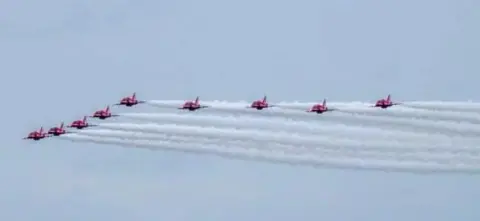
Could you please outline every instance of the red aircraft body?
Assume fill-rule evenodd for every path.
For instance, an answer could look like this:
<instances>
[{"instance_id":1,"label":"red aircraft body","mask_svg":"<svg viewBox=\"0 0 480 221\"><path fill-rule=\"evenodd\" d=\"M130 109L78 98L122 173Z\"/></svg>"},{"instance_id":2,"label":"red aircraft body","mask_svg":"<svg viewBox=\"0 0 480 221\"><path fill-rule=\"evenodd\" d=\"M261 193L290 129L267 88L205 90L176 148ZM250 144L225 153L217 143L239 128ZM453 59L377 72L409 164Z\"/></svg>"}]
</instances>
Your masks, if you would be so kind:
<instances>
[{"instance_id":1,"label":"red aircraft body","mask_svg":"<svg viewBox=\"0 0 480 221\"><path fill-rule=\"evenodd\" d=\"M31 139L37 141L41 139L43 139L47 137L49 137L49 135L47 133L43 132L43 127L41 127L39 131L34 131L28 134L28 136L22 139Z\"/></svg>"},{"instance_id":2,"label":"red aircraft body","mask_svg":"<svg viewBox=\"0 0 480 221\"><path fill-rule=\"evenodd\" d=\"M114 117L116 117L120 115L115 115L110 112L109 106L107 106L106 109L103 110L99 110L94 113L93 116L91 116L89 117L96 118L103 120L107 118Z\"/></svg>"},{"instance_id":3,"label":"red aircraft body","mask_svg":"<svg viewBox=\"0 0 480 221\"><path fill-rule=\"evenodd\" d=\"M64 123L62 122L59 127L54 127L49 129L48 134L55 136L59 136L63 134L69 133L71 132L67 132L64 128Z\"/></svg>"},{"instance_id":4,"label":"red aircraft body","mask_svg":"<svg viewBox=\"0 0 480 221\"><path fill-rule=\"evenodd\" d=\"M395 103L391 101L391 95L388 95L386 99L385 98L383 99L377 100L376 104L372 107L379 107L383 109L385 109L394 105L398 105L401 103Z\"/></svg>"},{"instance_id":5,"label":"red aircraft body","mask_svg":"<svg viewBox=\"0 0 480 221\"><path fill-rule=\"evenodd\" d=\"M252 103L249 107L249 108L253 108L259 110L263 110L261 109L267 108L274 107L274 105L269 105L269 103L267 101L267 96L263 96L265 97L261 100L257 100L252 102Z\"/></svg>"},{"instance_id":6,"label":"red aircraft body","mask_svg":"<svg viewBox=\"0 0 480 221\"><path fill-rule=\"evenodd\" d=\"M198 95L194 101L186 101L183 105L182 107L178 108L179 109L183 109L191 111L194 111L198 109L205 108L209 107L210 106L200 105L199 100L199 98Z\"/></svg>"},{"instance_id":7,"label":"red aircraft body","mask_svg":"<svg viewBox=\"0 0 480 221\"><path fill-rule=\"evenodd\" d=\"M322 104L316 104L312 106L309 110L306 111L309 112L316 112L314 113L320 114L326 112L335 110L336 109L331 109L327 107L326 103L326 99L324 99Z\"/></svg>"},{"instance_id":8,"label":"red aircraft body","mask_svg":"<svg viewBox=\"0 0 480 221\"><path fill-rule=\"evenodd\" d=\"M82 119L84 120L77 120L72 122L70 126L67 127L81 129L88 127L97 126L95 125L91 125L88 123L87 122L87 118L86 116Z\"/></svg>"},{"instance_id":9,"label":"red aircraft body","mask_svg":"<svg viewBox=\"0 0 480 221\"><path fill-rule=\"evenodd\" d=\"M129 107L142 103L145 103L145 101L141 101L136 99L136 93L133 93L133 95L129 97L125 97L121 99L119 103L115 104L116 105L123 105Z\"/></svg>"}]
</instances>

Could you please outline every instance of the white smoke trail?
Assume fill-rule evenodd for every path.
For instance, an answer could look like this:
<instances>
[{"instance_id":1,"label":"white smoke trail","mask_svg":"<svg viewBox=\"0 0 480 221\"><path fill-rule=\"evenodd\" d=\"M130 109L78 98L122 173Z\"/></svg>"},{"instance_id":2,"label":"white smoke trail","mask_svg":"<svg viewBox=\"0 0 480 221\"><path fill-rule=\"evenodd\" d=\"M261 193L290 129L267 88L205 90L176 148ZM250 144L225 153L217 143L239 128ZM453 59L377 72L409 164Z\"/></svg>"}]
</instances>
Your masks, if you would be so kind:
<instances>
[{"instance_id":1,"label":"white smoke trail","mask_svg":"<svg viewBox=\"0 0 480 221\"><path fill-rule=\"evenodd\" d=\"M256 149L249 149L234 147L227 147L220 145L209 145L193 143L175 143L168 141L153 141L143 140L127 141L119 139L109 138L99 138L79 135L77 134L68 134L62 138L72 139L79 141L91 142L103 144L113 144L130 147L133 146L147 148L155 150L156 149L185 152L199 154L210 154L237 159L242 159L262 161L277 163L284 163L294 165L302 165L318 167L338 168L360 170L371 170L392 171L405 172L428 173L479 173L480 167L462 164L450 165L429 162L427 163L416 162L414 163L405 161L401 162L396 162L381 160L366 160L341 157L325 157L309 154L287 154L282 151L263 151Z\"/></svg>"},{"instance_id":2,"label":"white smoke trail","mask_svg":"<svg viewBox=\"0 0 480 221\"><path fill-rule=\"evenodd\" d=\"M156 124L139 124L117 123L110 124L106 123L101 125L100 127L111 129L119 129L136 130L148 132L171 133L179 134L187 136L210 137L227 136L232 139L239 139L269 142L274 142L295 145L320 145L325 144L343 146L348 146L356 148L363 146L360 142L357 142L347 138L341 139L337 139L334 141L328 136L318 136L296 133L272 132L263 130L243 129L237 129L233 128L227 130L214 127L204 127L169 124L158 125ZM379 147L390 146L393 144L389 143L372 141L373 142L368 144ZM402 145L397 145L394 147L399 147Z\"/></svg>"},{"instance_id":3,"label":"white smoke trail","mask_svg":"<svg viewBox=\"0 0 480 221\"><path fill-rule=\"evenodd\" d=\"M165 141L188 142L200 144L216 144L221 143L225 145L232 145L249 147L258 146L262 145L262 148L267 149L269 143L256 143L248 141L238 140L232 140L226 139L222 137L216 138L194 137L184 136L178 135L171 133L167 134L161 133L154 133L134 131L124 130L117 130L95 129L90 130L86 130L80 131L76 134L97 137L107 137L120 139L125 140L134 140L141 139L139 140ZM277 147L286 149L291 152L301 152L302 149L292 147L292 146L278 144Z\"/></svg>"},{"instance_id":4,"label":"white smoke trail","mask_svg":"<svg viewBox=\"0 0 480 221\"><path fill-rule=\"evenodd\" d=\"M403 130L449 136L476 138L480 136L480 125L468 123L446 122L434 121L422 119L408 118L401 119L393 117L381 116L370 116L362 114L358 114L341 112L340 111L327 113L320 116L316 114L302 112L289 110L273 109L257 110L231 109L222 112L231 116L240 116L244 115L270 117L270 118L293 119L299 119L320 122L327 122L374 127L388 129Z\"/></svg>"},{"instance_id":5,"label":"white smoke trail","mask_svg":"<svg viewBox=\"0 0 480 221\"><path fill-rule=\"evenodd\" d=\"M394 130L385 130L380 128L364 127L360 125L350 125L338 123L337 124L327 123L320 124L315 122L311 122L291 119L267 118L263 118L248 116L237 116L239 117L227 116L172 113L128 113L121 115L128 118L150 121L156 121L166 123L189 125L196 125L234 128L245 129L266 129L272 131L291 131L299 133L304 133L328 135L333 137L340 136L346 136L360 138L364 139L382 138L394 139L399 141L402 140L405 142L421 142L427 140L434 140L441 143L450 141L452 138L444 135L436 136L433 134ZM478 143L480 139L474 139L472 142ZM465 142L465 138L460 141Z\"/></svg>"},{"instance_id":6,"label":"white smoke trail","mask_svg":"<svg viewBox=\"0 0 480 221\"><path fill-rule=\"evenodd\" d=\"M233 116L203 115L195 114L195 115L175 113L127 113L122 115L123 117L148 121L189 125L196 125L234 128L249 129L264 129L272 131L291 131L301 133L319 134L335 136L344 136L347 134L350 136L356 136L365 138L367 136L376 136L380 135L386 137L408 139L416 138L420 137L425 140L429 136L422 134L394 131L387 131L376 128L367 128L359 126L353 126L338 124L318 124L310 122L287 119L263 118L244 116L233 117Z\"/></svg>"},{"instance_id":7,"label":"white smoke trail","mask_svg":"<svg viewBox=\"0 0 480 221\"><path fill-rule=\"evenodd\" d=\"M410 119L418 118L423 120L442 121L466 122L473 123L480 123L480 114L472 113L466 113L450 111L439 111L408 108L400 106L393 107L386 110L384 109L377 109L365 107L352 106L350 107L346 107L338 111L348 113L361 114L375 116L394 117Z\"/></svg>"},{"instance_id":8,"label":"white smoke trail","mask_svg":"<svg viewBox=\"0 0 480 221\"><path fill-rule=\"evenodd\" d=\"M200 144L216 144L221 143L225 145L254 146L262 146L263 149L267 149L270 142L254 142L242 140L232 140L227 138L221 137L215 138L195 137L173 134L175 133L161 133L143 132L134 130L132 131L127 129L123 130L103 129L94 129L90 130L84 130L77 133L78 135L82 135L102 137L107 137L130 140L142 139L143 140L158 140L162 141L169 140L167 141L190 142ZM292 146L279 144L274 145L279 148L287 149L291 152L301 152L302 149Z\"/></svg>"},{"instance_id":9,"label":"white smoke trail","mask_svg":"<svg viewBox=\"0 0 480 221\"><path fill-rule=\"evenodd\" d=\"M300 146L281 144L276 144L269 142L255 142L247 140L232 140L224 137L212 138L181 136L175 135L132 132L108 130L94 130L81 131L77 134L104 137L111 137L130 140L140 139L147 140L165 140L183 142L215 144L219 144L231 146L241 146L245 148L258 148L264 150L268 149L275 150L282 149L284 152L318 154L325 156L330 155L367 159L368 158L398 160L436 162L446 164L466 163L473 164L480 164L480 155L465 154L455 154L443 152L433 152L420 149L416 149L412 148L408 150L400 149L389 150L384 148L380 149L354 149L325 146L321 148L309 145Z\"/></svg>"},{"instance_id":10,"label":"white smoke trail","mask_svg":"<svg viewBox=\"0 0 480 221\"><path fill-rule=\"evenodd\" d=\"M299 146L313 146L317 148L346 149L363 150L386 151L395 152L408 150L412 151L414 149L418 151L458 153L479 154L480 148L466 146L466 144L444 143L440 144L430 143L424 143L420 144L412 143L400 142L393 140L371 139L373 140L356 140L346 136L341 138L333 139L329 136L321 135L292 134L292 133L273 132L260 130L242 130L230 128L222 128L179 125L167 124L162 125L152 124L111 123L106 123L98 126L108 129L130 131L136 131L152 133L161 133L201 138L202 137L214 138L223 137L232 140L245 140L259 142L274 142L279 144L283 144Z\"/></svg>"},{"instance_id":11,"label":"white smoke trail","mask_svg":"<svg viewBox=\"0 0 480 221\"><path fill-rule=\"evenodd\" d=\"M403 105L404 106L413 108L430 110L445 111L467 112L479 113L480 111L480 103L476 102L467 102L447 101L421 101L417 102L408 102Z\"/></svg>"},{"instance_id":12,"label":"white smoke trail","mask_svg":"<svg viewBox=\"0 0 480 221\"><path fill-rule=\"evenodd\" d=\"M470 139L466 138L456 138L443 135L437 136L433 134L393 130L384 130L377 128L354 126L338 124L315 124L315 122L296 121L289 119L267 118L250 117L246 116L233 117L229 116L201 115L196 114L192 115L188 114L162 113L130 113L124 115L129 118L140 119L150 122L154 122L181 125L195 125L208 126L226 129L255 129L268 130L272 132L290 132L327 137L333 140L345 138L359 140L363 142L367 142L371 140L384 140L389 143L400 143L405 146L431 146L430 151L440 151L449 150L449 152L458 152L465 151L465 147L470 152L480 152L480 149L476 151L471 147L476 147L480 140L477 138Z\"/></svg>"}]
</instances>

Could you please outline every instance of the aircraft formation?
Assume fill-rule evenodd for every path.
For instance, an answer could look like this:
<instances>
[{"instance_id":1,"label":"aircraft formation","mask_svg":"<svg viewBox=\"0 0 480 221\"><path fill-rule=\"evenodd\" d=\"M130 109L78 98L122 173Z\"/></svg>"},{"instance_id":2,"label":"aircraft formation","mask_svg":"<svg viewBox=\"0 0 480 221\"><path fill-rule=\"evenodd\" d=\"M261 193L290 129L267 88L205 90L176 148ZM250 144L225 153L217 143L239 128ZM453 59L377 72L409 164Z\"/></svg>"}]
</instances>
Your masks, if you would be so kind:
<instances>
[{"instance_id":1,"label":"aircraft formation","mask_svg":"<svg viewBox=\"0 0 480 221\"><path fill-rule=\"evenodd\" d=\"M72 133L74 132L68 131L64 128L64 123L62 122L59 126L51 128L45 133L43 126L37 131L30 132L27 137L22 138L37 141L49 137L56 136L60 136L64 134ZM119 102L113 105L120 106L132 107L136 105L146 103L146 101L141 100L137 100L135 91L131 96L122 98ZM196 99L192 101L187 101L180 107L177 108L183 110L194 111L205 108L209 108L210 106L200 104L199 97L196 97ZM315 104L305 112L321 114L323 113L337 110L338 109L328 107L325 98L322 103ZM248 106L246 108L261 110L277 106L268 103L266 95L263 99L255 100ZM118 117L119 115L110 113L110 106L108 106L104 109L95 111L89 118L95 118L102 120L113 117ZM370 107L385 109L395 105L400 105L401 103L392 102L390 94L388 97L377 100L375 104ZM87 116L84 116L83 119L79 119L72 122L67 128L74 128L79 130L90 127L98 126L87 122Z\"/></svg>"}]
</instances>

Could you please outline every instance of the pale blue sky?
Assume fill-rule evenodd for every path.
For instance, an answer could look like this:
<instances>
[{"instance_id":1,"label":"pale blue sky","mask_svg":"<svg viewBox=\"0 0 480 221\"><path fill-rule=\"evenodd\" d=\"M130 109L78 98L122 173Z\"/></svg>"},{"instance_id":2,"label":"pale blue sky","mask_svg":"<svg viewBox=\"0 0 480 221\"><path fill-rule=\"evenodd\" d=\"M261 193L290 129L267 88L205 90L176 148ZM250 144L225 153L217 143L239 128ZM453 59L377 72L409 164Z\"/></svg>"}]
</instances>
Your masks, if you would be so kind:
<instances>
[{"instance_id":1,"label":"pale blue sky","mask_svg":"<svg viewBox=\"0 0 480 221\"><path fill-rule=\"evenodd\" d=\"M267 93L272 101L295 100L374 100L388 93L401 100L478 100L480 35L478 29L480 2L473 0L344 0L328 1L300 0L296 1L274 0L253 1L187 0L172 1L128 0L47 0L43 1L5 0L0 3L0 72L5 75L1 92L5 96L2 109L4 146L0 154L0 219L5 220L164 220L379 220L479 220L478 203L480 178L461 175L427 176L317 169L283 166L190 155L50 140L33 144L19 139L38 125L50 126L62 120L71 121L135 91L144 99L185 99L200 95L203 99L252 100Z\"/></svg>"}]
</instances>

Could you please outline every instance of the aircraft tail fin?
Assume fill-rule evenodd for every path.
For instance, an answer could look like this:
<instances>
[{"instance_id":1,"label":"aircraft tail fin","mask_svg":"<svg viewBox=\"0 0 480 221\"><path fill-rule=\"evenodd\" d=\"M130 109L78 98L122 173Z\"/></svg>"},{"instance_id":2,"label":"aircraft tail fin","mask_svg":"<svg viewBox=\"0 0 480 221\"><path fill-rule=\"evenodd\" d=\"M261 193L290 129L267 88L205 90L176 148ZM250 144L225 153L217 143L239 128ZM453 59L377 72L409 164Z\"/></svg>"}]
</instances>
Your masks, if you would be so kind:
<instances>
[{"instance_id":1,"label":"aircraft tail fin","mask_svg":"<svg viewBox=\"0 0 480 221\"><path fill-rule=\"evenodd\" d=\"M63 129L64 127L64 122L61 122L60 127L60 129Z\"/></svg>"},{"instance_id":2,"label":"aircraft tail fin","mask_svg":"<svg viewBox=\"0 0 480 221\"><path fill-rule=\"evenodd\" d=\"M387 97L387 102L390 102L391 100L391 95L389 93Z\"/></svg>"},{"instance_id":3,"label":"aircraft tail fin","mask_svg":"<svg viewBox=\"0 0 480 221\"><path fill-rule=\"evenodd\" d=\"M268 102L267 101L267 96L265 95L262 101L264 103Z\"/></svg>"},{"instance_id":4,"label":"aircraft tail fin","mask_svg":"<svg viewBox=\"0 0 480 221\"><path fill-rule=\"evenodd\" d=\"M198 104L199 102L199 96L197 96L195 100L195 104Z\"/></svg>"},{"instance_id":5,"label":"aircraft tail fin","mask_svg":"<svg viewBox=\"0 0 480 221\"><path fill-rule=\"evenodd\" d=\"M43 126L42 126L39 131L40 133L41 134L42 134L44 129L43 130Z\"/></svg>"},{"instance_id":6,"label":"aircraft tail fin","mask_svg":"<svg viewBox=\"0 0 480 221\"><path fill-rule=\"evenodd\" d=\"M106 108L106 111L108 114L109 110L109 104Z\"/></svg>"},{"instance_id":7,"label":"aircraft tail fin","mask_svg":"<svg viewBox=\"0 0 480 221\"><path fill-rule=\"evenodd\" d=\"M84 116L83 121L85 124L87 120L87 116Z\"/></svg>"},{"instance_id":8,"label":"aircraft tail fin","mask_svg":"<svg viewBox=\"0 0 480 221\"><path fill-rule=\"evenodd\" d=\"M326 106L326 98L325 100L324 98L322 106L323 105L325 108Z\"/></svg>"},{"instance_id":9,"label":"aircraft tail fin","mask_svg":"<svg viewBox=\"0 0 480 221\"><path fill-rule=\"evenodd\" d=\"M132 96L133 100L137 99L136 98L136 92L134 92Z\"/></svg>"}]
</instances>

